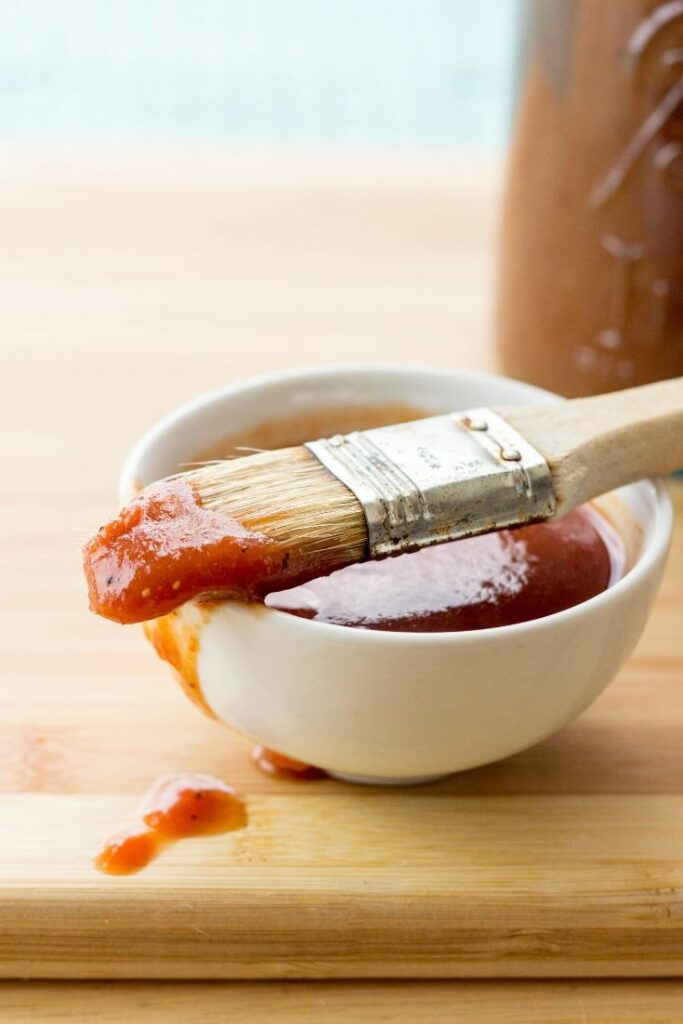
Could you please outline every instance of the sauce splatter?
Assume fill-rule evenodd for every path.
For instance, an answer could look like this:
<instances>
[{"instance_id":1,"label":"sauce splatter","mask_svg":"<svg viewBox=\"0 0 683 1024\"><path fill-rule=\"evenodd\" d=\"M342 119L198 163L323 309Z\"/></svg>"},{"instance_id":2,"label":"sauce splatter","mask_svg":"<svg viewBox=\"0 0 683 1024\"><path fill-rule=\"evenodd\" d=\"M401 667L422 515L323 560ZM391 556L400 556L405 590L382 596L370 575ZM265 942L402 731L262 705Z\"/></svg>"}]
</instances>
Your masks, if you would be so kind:
<instances>
[{"instance_id":1,"label":"sauce splatter","mask_svg":"<svg viewBox=\"0 0 683 1024\"><path fill-rule=\"evenodd\" d=\"M289 757L263 745L255 745L251 752L252 759L259 769L267 775L305 781L319 779L327 776L324 770Z\"/></svg>"},{"instance_id":2,"label":"sauce splatter","mask_svg":"<svg viewBox=\"0 0 683 1024\"><path fill-rule=\"evenodd\" d=\"M127 831L122 831L110 837L101 851L96 857L94 862L97 868L105 873L118 875L134 873L149 863L157 854L160 844L159 839L155 832L139 824Z\"/></svg>"},{"instance_id":3,"label":"sauce splatter","mask_svg":"<svg viewBox=\"0 0 683 1024\"><path fill-rule=\"evenodd\" d=\"M91 609L104 617L123 624L142 621L164 615L197 595L208 592L220 592L227 596L250 596L254 582L276 577L282 567L283 551L263 534L253 532L235 520L202 507L197 493L187 481L176 479L148 486L84 546L84 566Z\"/></svg>"},{"instance_id":4,"label":"sauce splatter","mask_svg":"<svg viewBox=\"0 0 683 1024\"><path fill-rule=\"evenodd\" d=\"M307 619L365 629L428 632L473 630L513 624L546 616L580 603L600 593L624 573L625 546L618 532L591 507L585 506L558 520L451 542L394 558L350 566L301 586L266 596L267 606Z\"/></svg>"},{"instance_id":5,"label":"sauce splatter","mask_svg":"<svg viewBox=\"0 0 683 1024\"><path fill-rule=\"evenodd\" d=\"M245 805L232 788L212 776L191 773L161 776L144 797L135 821L109 838L94 860L95 866L104 873L119 875L134 873L150 862L166 844L184 838L216 835L245 827L247 820Z\"/></svg>"}]
</instances>

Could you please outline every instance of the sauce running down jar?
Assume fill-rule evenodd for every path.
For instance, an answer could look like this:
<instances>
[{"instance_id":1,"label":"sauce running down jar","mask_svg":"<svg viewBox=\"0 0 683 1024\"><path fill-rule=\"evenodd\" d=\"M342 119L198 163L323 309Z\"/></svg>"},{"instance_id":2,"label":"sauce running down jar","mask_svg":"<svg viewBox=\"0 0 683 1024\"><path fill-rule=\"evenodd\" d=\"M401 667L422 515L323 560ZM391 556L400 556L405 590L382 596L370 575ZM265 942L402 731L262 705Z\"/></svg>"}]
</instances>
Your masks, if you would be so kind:
<instances>
[{"instance_id":1,"label":"sauce running down jar","mask_svg":"<svg viewBox=\"0 0 683 1024\"><path fill-rule=\"evenodd\" d=\"M683 0L526 0L523 13L517 107L504 204L497 326L500 357L505 372L569 396L598 393L683 374Z\"/></svg>"}]
</instances>

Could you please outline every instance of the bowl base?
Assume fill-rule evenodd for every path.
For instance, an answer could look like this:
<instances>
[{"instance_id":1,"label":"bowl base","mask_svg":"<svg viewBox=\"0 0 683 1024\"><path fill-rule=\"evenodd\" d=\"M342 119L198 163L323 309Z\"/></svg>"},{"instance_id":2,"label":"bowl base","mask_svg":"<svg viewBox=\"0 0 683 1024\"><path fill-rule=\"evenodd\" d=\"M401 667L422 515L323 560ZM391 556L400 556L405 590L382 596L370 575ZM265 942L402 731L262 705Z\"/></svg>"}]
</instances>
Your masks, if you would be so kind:
<instances>
[{"instance_id":1,"label":"bowl base","mask_svg":"<svg viewBox=\"0 0 683 1024\"><path fill-rule=\"evenodd\" d=\"M447 778L450 773L429 775L403 778L359 775L328 770L328 775L341 781L370 786L390 786L395 787L421 785Z\"/></svg>"}]
</instances>

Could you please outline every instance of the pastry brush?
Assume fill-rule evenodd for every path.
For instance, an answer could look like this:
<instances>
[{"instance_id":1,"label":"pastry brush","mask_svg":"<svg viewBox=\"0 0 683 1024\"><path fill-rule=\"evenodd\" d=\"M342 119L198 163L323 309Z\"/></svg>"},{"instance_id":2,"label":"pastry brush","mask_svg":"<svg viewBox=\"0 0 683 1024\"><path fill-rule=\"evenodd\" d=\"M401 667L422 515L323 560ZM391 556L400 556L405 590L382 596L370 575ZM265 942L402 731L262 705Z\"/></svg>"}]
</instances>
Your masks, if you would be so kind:
<instances>
[{"instance_id":1,"label":"pastry brush","mask_svg":"<svg viewBox=\"0 0 683 1024\"><path fill-rule=\"evenodd\" d=\"M483 407L345 435L208 465L185 474L205 507L222 513L298 552L321 574L342 564L391 555L450 540L560 516L598 495L646 476L663 475L683 466L683 377L627 390L545 405L498 408Z\"/></svg>"},{"instance_id":2,"label":"pastry brush","mask_svg":"<svg viewBox=\"0 0 683 1024\"><path fill-rule=\"evenodd\" d=\"M646 476L665 474L683 465L683 377L610 394L538 406L502 408L481 407L314 441L302 445L209 464L147 487L85 546L84 559L93 610L121 622L141 621L168 612L193 597L212 592L234 597L258 597L356 562L398 554L484 532L552 519L603 493Z\"/></svg>"}]
</instances>

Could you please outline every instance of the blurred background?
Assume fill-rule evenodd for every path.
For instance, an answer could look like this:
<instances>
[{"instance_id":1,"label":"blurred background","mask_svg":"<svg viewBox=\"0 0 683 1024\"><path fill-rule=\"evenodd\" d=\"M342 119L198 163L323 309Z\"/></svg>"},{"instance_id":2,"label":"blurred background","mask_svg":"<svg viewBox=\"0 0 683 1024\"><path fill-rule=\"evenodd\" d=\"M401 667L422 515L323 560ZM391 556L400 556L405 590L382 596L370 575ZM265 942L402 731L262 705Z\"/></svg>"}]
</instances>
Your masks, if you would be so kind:
<instances>
[{"instance_id":1,"label":"blurred background","mask_svg":"<svg viewBox=\"0 0 683 1024\"><path fill-rule=\"evenodd\" d=\"M481 367L489 362L498 198L510 112L517 0L59 0L3 0L0 14L0 353L22 382L11 390L24 398L4 416L26 419L28 397L56 420L67 414L102 431L97 453L110 444L110 479L138 433L175 404L237 377L303 363L363 360L415 361Z\"/></svg>"},{"instance_id":2,"label":"blurred background","mask_svg":"<svg viewBox=\"0 0 683 1024\"><path fill-rule=\"evenodd\" d=\"M0 136L5 140L68 144L179 145L312 144L345 147L471 147L495 151L505 141L515 0L203 0L5 0L0 7Z\"/></svg>"}]
</instances>

